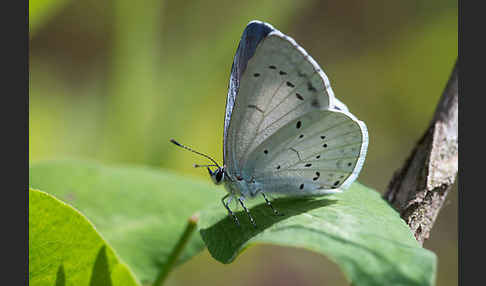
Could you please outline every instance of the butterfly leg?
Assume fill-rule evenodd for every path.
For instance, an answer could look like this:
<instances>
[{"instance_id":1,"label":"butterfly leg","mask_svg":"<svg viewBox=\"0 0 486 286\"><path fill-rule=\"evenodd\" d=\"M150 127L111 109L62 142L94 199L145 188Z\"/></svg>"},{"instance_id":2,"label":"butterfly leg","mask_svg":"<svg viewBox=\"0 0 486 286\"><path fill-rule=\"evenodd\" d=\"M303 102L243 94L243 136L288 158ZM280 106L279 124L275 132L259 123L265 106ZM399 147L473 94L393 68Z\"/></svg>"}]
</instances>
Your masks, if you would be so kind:
<instances>
[{"instance_id":1,"label":"butterfly leg","mask_svg":"<svg viewBox=\"0 0 486 286\"><path fill-rule=\"evenodd\" d=\"M239 226L240 224L238 219L231 210L228 206L232 199L232 197L230 197L228 201L224 202L226 201L224 200L230 196L230 194L227 194L221 199L222 203L227 210L229 214L230 215L232 216L236 224L237 225Z\"/></svg>"},{"instance_id":2,"label":"butterfly leg","mask_svg":"<svg viewBox=\"0 0 486 286\"><path fill-rule=\"evenodd\" d=\"M254 220L246 206L245 206L242 198L241 197L237 199L239 200L239 201L242 206L249 217L250 221L254 227L258 227L257 226Z\"/></svg>"},{"instance_id":3,"label":"butterfly leg","mask_svg":"<svg viewBox=\"0 0 486 286\"><path fill-rule=\"evenodd\" d=\"M265 194L262 191L261 193L262 195L265 200L267 205L273 210L274 214L278 216L279 215L281 214L275 209L267 198Z\"/></svg>"}]
</instances>

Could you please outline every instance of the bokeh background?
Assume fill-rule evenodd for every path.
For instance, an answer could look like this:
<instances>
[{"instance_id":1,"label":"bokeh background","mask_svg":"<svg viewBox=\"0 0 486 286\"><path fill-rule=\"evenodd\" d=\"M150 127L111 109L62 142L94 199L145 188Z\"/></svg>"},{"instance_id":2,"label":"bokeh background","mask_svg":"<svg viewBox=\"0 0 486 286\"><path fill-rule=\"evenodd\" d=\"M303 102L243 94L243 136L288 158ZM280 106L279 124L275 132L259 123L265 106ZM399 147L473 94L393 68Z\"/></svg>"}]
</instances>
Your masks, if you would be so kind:
<instances>
[{"instance_id":1,"label":"bokeh background","mask_svg":"<svg viewBox=\"0 0 486 286\"><path fill-rule=\"evenodd\" d=\"M371 0L237 1L177 1L147 0L143 1L113 0L104 1L30 0L29 163L45 159L86 158L110 164L127 164L148 165L172 170L210 182L205 171L192 168L192 164L201 161L188 152L183 152L168 143L168 138L175 138L222 161L223 121L230 68L242 31L250 20L256 19L268 22L292 37L307 50L326 72L335 93L357 117L367 123L370 139L367 159L358 181L383 193L394 171L400 167L427 126L457 58L458 48L458 3L452 0L406 1ZM170 285L348 285L338 268L324 257L307 251L273 246L257 246L247 250L231 265L223 265L212 259L206 251L176 269L168 280ZM457 187L449 195L429 239L424 246L439 255L437 285L458 285L457 209Z\"/></svg>"}]
</instances>

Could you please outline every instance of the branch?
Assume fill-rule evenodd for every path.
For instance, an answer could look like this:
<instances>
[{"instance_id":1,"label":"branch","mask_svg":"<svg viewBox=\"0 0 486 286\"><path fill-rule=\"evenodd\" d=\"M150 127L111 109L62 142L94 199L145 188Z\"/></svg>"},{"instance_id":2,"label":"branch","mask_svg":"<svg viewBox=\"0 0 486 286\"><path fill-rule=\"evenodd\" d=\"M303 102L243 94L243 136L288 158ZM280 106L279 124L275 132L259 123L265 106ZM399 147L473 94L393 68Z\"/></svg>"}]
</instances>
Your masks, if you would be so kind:
<instances>
[{"instance_id":1,"label":"branch","mask_svg":"<svg viewBox=\"0 0 486 286\"><path fill-rule=\"evenodd\" d=\"M187 223L186 228L184 232L179 239L176 245L173 249L165 264L159 273L155 281L152 285L157 286L162 286L165 282L169 274L172 270L177 262L184 249L196 228L199 218L199 214L196 213L190 217Z\"/></svg>"},{"instance_id":2,"label":"branch","mask_svg":"<svg viewBox=\"0 0 486 286\"><path fill-rule=\"evenodd\" d=\"M416 239L421 244L428 238L436 218L444 202L456 179L458 167L458 61L455 66L442 96L438 104L433 118L429 127L417 144L402 168L395 173L384 196L387 201L395 208L413 231Z\"/></svg>"}]
</instances>

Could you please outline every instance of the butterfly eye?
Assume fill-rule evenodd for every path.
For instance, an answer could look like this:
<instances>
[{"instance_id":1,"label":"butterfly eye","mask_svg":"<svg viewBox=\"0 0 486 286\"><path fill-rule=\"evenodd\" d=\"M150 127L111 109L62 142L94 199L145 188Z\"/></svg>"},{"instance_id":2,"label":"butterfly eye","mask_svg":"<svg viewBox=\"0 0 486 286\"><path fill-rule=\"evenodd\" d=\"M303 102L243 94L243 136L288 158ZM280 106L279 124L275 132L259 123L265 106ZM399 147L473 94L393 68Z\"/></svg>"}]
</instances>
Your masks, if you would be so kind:
<instances>
[{"instance_id":1,"label":"butterfly eye","mask_svg":"<svg viewBox=\"0 0 486 286\"><path fill-rule=\"evenodd\" d=\"M224 175L224 171L220 168L219 168L213 172L208 168L208 171L210 175L213 182L213 183L218 184L219 184L223 181Z\"/></svg>"},{"instance_id":2,"label":"butterfly eye","mask_svg":"<svg viewBox=\"0 0 486 286\"><path fill-rule=\"evenodd\" d=\"M221 183L222 180L224 175L224 172L218 169L215 173L216 183Z\"/></svg>"}]
</instances>

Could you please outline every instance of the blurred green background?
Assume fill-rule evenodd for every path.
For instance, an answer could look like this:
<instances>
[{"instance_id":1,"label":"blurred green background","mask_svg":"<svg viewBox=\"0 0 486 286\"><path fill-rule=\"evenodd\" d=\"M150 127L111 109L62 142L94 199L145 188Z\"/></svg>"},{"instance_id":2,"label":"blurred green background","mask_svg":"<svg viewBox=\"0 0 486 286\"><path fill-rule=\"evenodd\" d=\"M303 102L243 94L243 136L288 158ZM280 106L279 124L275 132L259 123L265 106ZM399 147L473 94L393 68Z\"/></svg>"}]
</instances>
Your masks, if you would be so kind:
<instances>
[{"instance_id":1,"label":"blurred green background","mask_svg":"<svg viewBox=\"0 0 486 286\"><path fill-rule=\"evenodd\" d=\"M357 117L366 122L369 130L370 143L364 167L358 181L383 193L395 169L400 167L427 126L457 58L458 9L456 1L390 1L380 0L312 1L159 1L149 0L136 2L123 0L101 1L31 0L29 4L30 39L29 156L30 163L41 160L67 158L87 158L111 164L123 163L155 166L210 181L205 171L192 168L192 164L203 160L168 144L169 138L174 138L222 161L223 121L230 68L242 31L250 20L256 19L268 22L292 37L307 50L326 72L335 93ZM211 258L207 251L176 269L169 279L168 285L347 285L338 268L324 257L307 251L270 246L259 246L247 250L231 265L222 265ZM449 195L429 239L424 246L437 254L439 259L437 285L458 285L457 212L457 187Z\"/></svg>"}]
</instances>

